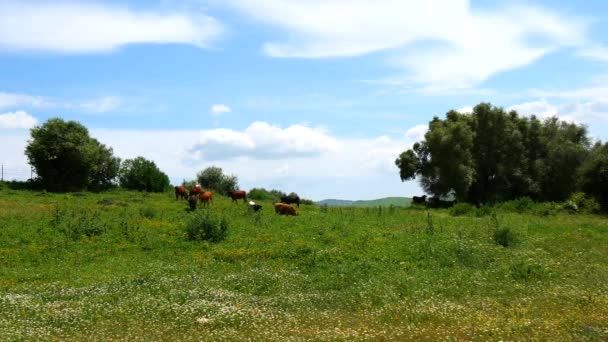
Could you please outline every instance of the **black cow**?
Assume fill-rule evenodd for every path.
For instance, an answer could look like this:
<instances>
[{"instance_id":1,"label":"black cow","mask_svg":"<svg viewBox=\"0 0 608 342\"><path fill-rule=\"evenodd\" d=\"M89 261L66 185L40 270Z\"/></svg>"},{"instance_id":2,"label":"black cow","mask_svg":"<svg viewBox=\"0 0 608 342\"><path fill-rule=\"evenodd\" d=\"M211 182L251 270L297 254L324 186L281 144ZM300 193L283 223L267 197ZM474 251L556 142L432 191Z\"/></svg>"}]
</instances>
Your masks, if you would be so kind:
<instances>
[{"instance_id":1,"label":"black cow","mask_svg":"<svg viewBox=\"0 0 608 342\"><path fill-rule=\"evenodd\" d=\"M291 194L289 195L280 197L281 203L289 204L296 203L299 209L300 203L300 197L296 194Z\"/></svg>"},{"instance_id":2,"label":"black cow","mask_svg":"<svg viewBox=\"0 0 608 342\"><path fill-rule=\"evenodd\" d=\"M427 196L425 195L419 197L417 196L413 196L412 201L412 202L414 205L425 204Z\"/></svg>"}]
</instances>

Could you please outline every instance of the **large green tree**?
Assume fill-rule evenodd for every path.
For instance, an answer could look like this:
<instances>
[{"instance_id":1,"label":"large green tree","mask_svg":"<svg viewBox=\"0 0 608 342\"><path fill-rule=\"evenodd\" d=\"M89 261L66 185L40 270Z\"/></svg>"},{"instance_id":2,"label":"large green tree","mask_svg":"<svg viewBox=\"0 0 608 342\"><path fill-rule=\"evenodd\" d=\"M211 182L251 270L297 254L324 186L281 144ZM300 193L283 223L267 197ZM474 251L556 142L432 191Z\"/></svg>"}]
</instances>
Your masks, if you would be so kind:
<instances>
[{"instance_id":1,"label":"large green tree","mask_svg":"<svg viewBox=\"0 0 608 342\"><path fill-rule=\"evenodd\" d=\"M97 190L102 190L111 186L116 176L120 162L119 158L113 156L113 151L90 136L87 128L75 121L67 121L57 118L53 118L42 124L31 129L31 138L26 146L25 153L37 175L37 179L44 188L53 191L78 191L86 189Z\"/></svg>"},{"instance_id":2,"label":"large green tree","mask_svg":"<svg viewBox=\"0 0 608 342\"><path fill-rule=\"evenodd\" d=\"M515 111L507 112L488 103L479 103L470 114L463 114L453 111L448 112L445 119L434 118L429 124L429 129L423 141L414 144L413 148L402 153L396 161L402 181L418 177L425 192L437 196L453 193L459 199L479 204L505 200L526 196L541 200L563 200L576 190L576 171L585 158L589 145L585 127L551 118L541 122L535 117L520 117Z\"/></svg>"},{"instance_id":3,"label":"large green tree","mask_svg":"<svg viewBox=\"0 0 608 342\"><path fill-rule=\"evenodd\" d=\"M153 192L164 192L170 185L168 176L159 169L153 161L148 160L140 156L133 159L128 159L123 162L119 172L119 178L120 186L127 189L133 190Z\"/></svg>"}]
</instances>

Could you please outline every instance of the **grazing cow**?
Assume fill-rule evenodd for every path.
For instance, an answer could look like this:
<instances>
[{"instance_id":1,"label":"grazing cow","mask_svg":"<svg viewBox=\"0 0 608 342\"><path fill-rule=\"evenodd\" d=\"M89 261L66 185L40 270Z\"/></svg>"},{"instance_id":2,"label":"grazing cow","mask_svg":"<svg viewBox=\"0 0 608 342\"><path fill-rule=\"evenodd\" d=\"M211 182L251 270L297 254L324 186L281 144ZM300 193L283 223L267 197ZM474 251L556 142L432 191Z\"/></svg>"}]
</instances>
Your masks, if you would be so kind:
<instances>
[{"instance_id":1,"label":"grazing cow","mask_svg":"<svg viewBox=\"0 0 608 342\"><path fill-rule=\"evenodd\" d=\"M251 201L248 204L249 208L255 212L256 212L263 208L262 207L260 204L256 204L255 202Z\"/></svg>"},{"instance_id":2,"label":"grazing cow","mask_svg":"<svg viewBox=\"0 0 608 342\"><path fill-rule=\"evenodd\" d=\"M412 202L414 205L425 204L426 202L426 195L424 195L419 197L417 196L413 196L412 201Z\"/></svg>"},{"instance_id":3,"label":"grazing cow","mask_svg":"<svg viewBox=\"0 0 608 342\"><path fill-rule=\"evenodd\" d=\"M298 214L295 208L291 205L283 203L276 203L274 204L275 210L275 212L281 215L286 215L297 216Z\"/></svg>"},{"instance_id":4,"label":"grazing cow","mask_svg":"<svg viewBox=\"0 0 608 342\"><path fill-rule=\"evenodd\" d=\"M201 194L202 192L203 194L203 191L200 185L198 185L198 184L194 186L190 192L191 193L197 195Z\"/></svg>"},{"instance_id":5,"label":"grazing cow","mask_svg":"<svg viewBox=\"0 0 608 342\"><path fill-rule=\"evenodd\" d=\"M234 191L230 192L229 196L232 198L233 202L237 202L238 199L243 199L244 204L247 200L246 193L246 191L240 190L236 190L238 191Z\"/></svg>"},{"instance_id":6,"label":"grazing cow","mask_svg":"<svg viewBox=\"0 0 608 342\"><path fill-rule=\"evenodd\" d=\"M196 195L191 193L188 199L189 206L192 211L196 209L197 204L198 200Z\"/></svg>"},{"instance_id":7,"label":"grazing cow","mask_svg":"<svg viewBox=\"0 0 608 342\"><path fill-rule=\"evenodd\" d=\"M282 196L280 199L282 203L288 204L292 204L293 203L297 204L298 208L300 207L300 199L298 195L296 194L291 194L287 196Z\"/></svg>"},{"instance_id":8,"label":"grazing cow","mask_svg":"<svg viewBox=\"0 0 608 342\"><path fill-rule=\"evenodd\" d=\"M188 194L186 187L182 186L175 186L175 196L176 200L179 200L179 198L184 199L186 199Z\"/></svg>"},{"instance_id":9,"label":"grazing cow","mask_svg":"<svg viewBox=\"0 0 608 342\"><path fill-rule=\"evenodd\" d=\"M213 193L208 191L201 192L198 196L203 206L208 206L213 200Z\"/></svg>"}]
</instances>

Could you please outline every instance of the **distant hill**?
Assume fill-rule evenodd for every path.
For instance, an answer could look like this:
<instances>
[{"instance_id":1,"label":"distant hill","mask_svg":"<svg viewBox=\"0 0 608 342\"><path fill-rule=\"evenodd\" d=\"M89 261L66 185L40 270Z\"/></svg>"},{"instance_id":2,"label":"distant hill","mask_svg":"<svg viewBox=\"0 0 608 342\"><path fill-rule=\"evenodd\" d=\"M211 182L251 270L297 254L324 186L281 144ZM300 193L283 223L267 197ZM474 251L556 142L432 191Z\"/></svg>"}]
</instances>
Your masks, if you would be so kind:
<instances>
[{"instance_id":1,"label":"distant hill","mask_svg":"<svg viewBox=\"0 0 608 342\"><path fill-rule=\"evenodd\" d=\"M407 207L411 205L411 198L403 197L389 197L385 198L371 200L361 200L353 201L349 200L331 199L327 199L320 201L316 202L317 205L338 206L366 207L391 206L391 205L399 207Z\"/></svg>"}]
</instances>

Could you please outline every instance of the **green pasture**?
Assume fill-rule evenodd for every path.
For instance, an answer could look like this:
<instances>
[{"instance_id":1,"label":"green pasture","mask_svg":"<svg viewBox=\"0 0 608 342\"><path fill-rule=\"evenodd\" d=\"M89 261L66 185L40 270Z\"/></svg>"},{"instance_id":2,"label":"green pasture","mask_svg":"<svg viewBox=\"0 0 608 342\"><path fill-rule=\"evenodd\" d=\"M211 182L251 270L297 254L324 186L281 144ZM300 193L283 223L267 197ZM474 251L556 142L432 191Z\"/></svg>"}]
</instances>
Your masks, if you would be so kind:
<instances>
[{"instance_id":1,"label":"green pasture","mask_svg":"<svg viewBox=\"0 0 608 342\"><path fill-rule=\"evenodd\" d=\"M302 206L297 217L277 216L268 201L260 213L251 213L243 202L236 204L225 198L216 198L212 207L189 212L185 201L176 201L172 194L147 194L134 192L78 193L58 194L0 189L0 340L270 340L552 340L557 341L580 340L603 341L608 340L608 221L605 216L548 212L544 214L500 212L451 216L449 211L406 208L346 208ZM206 211L229 222L226 238L220 242L188 241L184 230L190 219Z\"/></svg>"}]
</instances>

